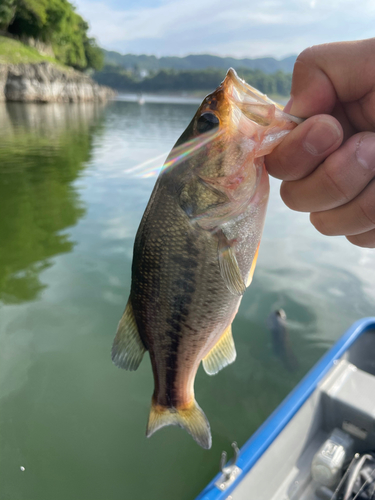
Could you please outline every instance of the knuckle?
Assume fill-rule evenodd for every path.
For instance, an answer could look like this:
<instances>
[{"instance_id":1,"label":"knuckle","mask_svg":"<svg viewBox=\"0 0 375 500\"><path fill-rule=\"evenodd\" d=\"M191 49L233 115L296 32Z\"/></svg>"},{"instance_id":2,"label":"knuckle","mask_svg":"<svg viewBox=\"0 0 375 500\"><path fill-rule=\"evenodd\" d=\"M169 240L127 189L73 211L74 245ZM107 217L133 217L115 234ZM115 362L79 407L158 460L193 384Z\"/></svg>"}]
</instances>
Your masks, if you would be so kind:
<instances>
[{"instance_id":1,"label":"knuckle","mask_svg":"<svg viewBox=\"0 0 375 500\"><path fill-rule=\"evenodd\" d=\"M322 170L324 175L323 178L324 185L327 193L335 202L339 201L343 204L351 201L352 197L346 188L338 182L334 171L331 171L328 167Z\"/></svg>"},{"instance_id":2,"label":"knuckle","mask_svg":"<svg viewBox=\"0 0 375 500\"><path fill-rule=\"evenodd\" d=\"M359 104L361 108L364 117L367 121L368 124L370 128L370 130L375 131L375 119L374 115L373 110L375 106L375 88L372 89L372 90L359 100Z\"/></svg>"},{"instance_id":3,"label":"knuckle","mask_svg":"<svg viewBox=\"0 0 375 500\"><path fill-rule=\"evenodd\" d=\"M366 248L375 248L375 231L368 231L370 232L363 233L359 235L350 236L346 236L347 240L354 245L359 247Z\"/></svg>"},{"instance_id":4,"label":"knuckle","mask_svg":"<svg viewBox=\"0 0 375 500\"><path fill-rule=\"evenodd\" d=\"M358 200L358 206L362 216L364 226L367 227L370 225L374 227L375 227L375 204L373 200L366 201L362 200Z\"/></svg>"},{"instance_id":5,"label":"knuckle","mask_svg":"<svg viewBox=\"0 0 375 500\"><path fill-rule=\"evenodd\" d=\"M289 169L288 165L284 158L285 155L283 155L281 150L280 152L278 147L272 154L266 156L265 160L267 168L274 177L281 179L288 177L289 173L288 171Z\"/></svg>"},{"instance_id":6,"label":"knuckle","mask_svg":"<svg viewBox=\"0 0 375 500\"><path fill-rule=\"evenodd\" d=\"M311 63L312 60L314 60L317 46L310 46L302 51L297 57L295 65L303 64L303 65Z\"/></svg>"},{"instance_id":7,"label":"knuckle","mask_svg":"<svg viewBox=\"0 0 375 500\"><path fill-rule=\"evenodd\" d=\"M347 141L349 145L350 143L351 153L354 156L357 167L361 168L361 170L369 174L373 177L375 173L375 158L373 157L375 140L375 134L372 132L363 132L355 135ZM364 161L362 156L363 154L363 148L365 151L365 156L366 160ZM375 117L373 118L374 127L375 129ZM370 148L371 160L369 157L369 147ZM369 125L373 126L372 124Z\"/></svg>"},{"instance_id":8,"label":"knuckle","mask_svg":"<svg viewBox=\"0 0 375 500\"><path fill-rule=\"evenodd\" d=\"M291 181L299 180L305 177L318 167L321 162L321 158L306 153L305 142L306 136L311 128L314 127L315 117L311 117L288 134L279 145L275 148L273 152L265 157L267 169L272 175L282 180Z\"/></svg>"},{"instance_id":9,"label":"knuckle","mask_svg":"<svg viewBox=\"0 0 375 500\"><path fill-rule=\"evenodd\" d=\"M334 234L332 230L324 219L324 216L320 213L311 213L310 216L310 221L315 228L322 234L326 236L330 236Z\"/></svg>"},{"instance_id":10,"label":"knuckle","mask_svg":"<svg viewBox=\"0 0 375 500\"><path fill-rule=\"evenodd\" d=\"M293 181L285 181L281 184L280 191L280 195L283 201L287 207L293 210L298 210L298 208L295 202L293 195L293 191L292 187Z\"/></svg>"},{"instance_id":11,"label":"knuckle","mask_svg":"<svg viewBox=\"0 0 375 500\"><path fill-rule=\"evenodd\" d=\"M298 145L288 136L271 154L266 156L265 160L267 168L273 176L283 180L295 180L298 176L298 161L296 161L296 156L298 156Z\"/></svg>"}]
</instances>

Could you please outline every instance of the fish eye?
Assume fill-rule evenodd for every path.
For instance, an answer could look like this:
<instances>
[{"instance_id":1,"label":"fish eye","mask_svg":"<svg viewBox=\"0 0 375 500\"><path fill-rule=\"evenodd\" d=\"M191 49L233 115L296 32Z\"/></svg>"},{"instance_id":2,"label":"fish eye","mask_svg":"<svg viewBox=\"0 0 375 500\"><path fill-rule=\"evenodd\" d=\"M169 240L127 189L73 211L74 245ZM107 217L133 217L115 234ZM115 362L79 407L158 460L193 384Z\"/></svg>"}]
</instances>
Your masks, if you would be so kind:
<instances>
[{"instance_id":1,"label":"fish eye","mask_svg":"<svg viewBox=\"0 0 375 500\"><path fill-rule=\"evenodd\" d=\"M219 121L218 117L214 114L209 112L205 112L207 113L204 113L198 118L197 123L197 130L200 134L208 132L219 126Z\"/></svg>"}]
</instances>

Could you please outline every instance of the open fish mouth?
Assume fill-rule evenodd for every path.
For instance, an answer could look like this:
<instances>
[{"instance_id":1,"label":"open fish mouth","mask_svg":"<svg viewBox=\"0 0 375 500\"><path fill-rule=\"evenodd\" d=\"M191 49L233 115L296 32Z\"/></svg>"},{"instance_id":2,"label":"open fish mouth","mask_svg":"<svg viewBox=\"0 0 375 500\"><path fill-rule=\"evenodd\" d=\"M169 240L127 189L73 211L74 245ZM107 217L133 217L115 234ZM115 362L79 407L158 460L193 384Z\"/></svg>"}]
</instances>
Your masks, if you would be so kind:
<instances>
[{"instance_id":1,"label":"open fish mouth","mask_svg":"<svg viewBox=\"0 0 375 500\"><path fill-rule=\"evenodd\" d=\"M234 69L230 67L222 84L227 97L245 116L259 125L268 126L276 119L284 120L288 120L296 124L302 123L303 119L284 112L282 106L275 102L259 91L251 86L239 77Z\"/></svg>"}]
</instances>

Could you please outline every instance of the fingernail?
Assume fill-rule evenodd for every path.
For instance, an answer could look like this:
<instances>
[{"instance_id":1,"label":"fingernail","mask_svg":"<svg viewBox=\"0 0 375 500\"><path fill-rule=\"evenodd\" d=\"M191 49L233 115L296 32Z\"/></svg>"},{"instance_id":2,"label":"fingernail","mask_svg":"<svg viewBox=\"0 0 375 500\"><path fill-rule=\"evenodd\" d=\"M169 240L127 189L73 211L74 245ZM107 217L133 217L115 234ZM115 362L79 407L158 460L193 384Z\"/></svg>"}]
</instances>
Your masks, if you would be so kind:
<instances>
[{"instance_id":1,"label":"fingernail","mask_svg":"<svg viewBox=\"0 0 375 500\"><path fill-rule=\"evenodd\" d=\"M370 169L374 168L375 164L375 133L370 135L365 135L362 139L358 144L356 150L356 156L359 163L363 165L366 169Z\"/></svg>"},{"instance_id":2,"label":"fingernail","mask_svg":"<svg viewBox=\"0 0 375 500\"><path fill-rule=\"evenodd\" d=\"M291 108L293 103L293 99L294 100L292 96L291 97L285 106L283 110L286 113L290 113Z\"/></svg>"},{"instance_id":3,"label":"fingernail","mask_svg":"<svg viewBox=\"0 0 375 500\"><path fill-rule=\"evenodd\" d=\"M319 120L312 126L308 132L303 145L306 151L313 155L321 155L335 144L341 137L341 131L339 127L334 123L326 121Z\"/></svg>"}]
</instances>

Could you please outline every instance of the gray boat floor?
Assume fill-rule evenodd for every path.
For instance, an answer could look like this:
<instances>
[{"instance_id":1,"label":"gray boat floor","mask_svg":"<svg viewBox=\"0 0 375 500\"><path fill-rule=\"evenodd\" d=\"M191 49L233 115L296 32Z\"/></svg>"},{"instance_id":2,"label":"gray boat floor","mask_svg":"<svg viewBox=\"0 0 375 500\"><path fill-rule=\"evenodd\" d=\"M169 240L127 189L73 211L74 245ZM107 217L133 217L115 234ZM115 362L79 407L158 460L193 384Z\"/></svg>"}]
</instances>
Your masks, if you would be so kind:
<instances>
[{"instance_id":1,"label":"gray boat floor","mask_svg":"<svg viewBox=\"0 0 375 500\"><path fill-rule=\"evenodd\" d=\"M315 491L319 485L311 477L311 463L314 455L335 428L347 430L351 426L355 435L358 429L358 436L354 435L354 451L361 453L375 448L375 331L370 331L363 334L334 366L322 382L259 460L231 494L229 500L320 500Z\"/></svg>"}]
</instances>

